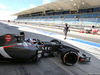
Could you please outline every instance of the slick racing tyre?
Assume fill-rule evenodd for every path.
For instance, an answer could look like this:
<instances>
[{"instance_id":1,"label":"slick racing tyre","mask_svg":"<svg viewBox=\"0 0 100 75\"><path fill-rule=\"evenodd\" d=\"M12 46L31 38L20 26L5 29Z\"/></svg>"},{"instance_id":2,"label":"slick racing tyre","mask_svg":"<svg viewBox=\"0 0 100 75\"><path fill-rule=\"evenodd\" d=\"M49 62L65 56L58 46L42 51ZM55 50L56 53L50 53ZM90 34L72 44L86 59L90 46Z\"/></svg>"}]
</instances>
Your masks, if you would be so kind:
<instances>
[{"instance_id":1,"label":"slick racing tyre","mask_svg":"<svg viewBox=\"0 0 100 75\"><path fill-rule=\"evenodd\" d=\"M61 44L61 42L55 39L54 39L49 42L52 42L56 44Z\"/></svg>"},{"instance_id":2,"label":"slick racing tyre","mask_svg":"<svg viewBox=\"0 0 100 75\"><path fill-rule=\"evenodd\" d=\"M61 59L63 63L70 66L76 63L78 59L78 54L76 52L70 51L68 52L63 52L61 55Z\"/></svg>"}]
</instances>

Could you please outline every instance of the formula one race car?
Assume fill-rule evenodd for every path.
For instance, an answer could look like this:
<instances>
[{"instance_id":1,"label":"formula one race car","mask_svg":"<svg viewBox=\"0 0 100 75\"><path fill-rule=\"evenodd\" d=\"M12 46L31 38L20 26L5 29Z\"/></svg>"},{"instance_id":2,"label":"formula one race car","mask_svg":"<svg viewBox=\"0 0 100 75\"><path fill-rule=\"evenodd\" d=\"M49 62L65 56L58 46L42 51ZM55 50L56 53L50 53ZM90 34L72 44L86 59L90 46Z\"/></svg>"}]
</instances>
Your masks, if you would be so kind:
<instances>
[{"instance_id":1,"label":"formula one race car","mask_svg":"<svg viewBox=\"0 0 100 75\"><path fill-rule=\"evenodd\" d=\"M37 61L41 58L47 56L54 56L54 54L56 51L58 55L59 54L61 57L61 59L64 64L71 65L75 64L79 59L79 62L88 62L90 61L90 57L86 57L86 55L85 55L82 57L81 57L77 54L79 54L79 51L75 49L62 44L61 43L61 42L55 39L54 39L49 42L42 41L38 39L26 39L25 41L25 36L24 32L20 32L20 35L18 36L14 34L7 34L0 36L0 60L3 59L9 59L13 60L24 61L28 60Z\"/></svg>"}]
</instances>

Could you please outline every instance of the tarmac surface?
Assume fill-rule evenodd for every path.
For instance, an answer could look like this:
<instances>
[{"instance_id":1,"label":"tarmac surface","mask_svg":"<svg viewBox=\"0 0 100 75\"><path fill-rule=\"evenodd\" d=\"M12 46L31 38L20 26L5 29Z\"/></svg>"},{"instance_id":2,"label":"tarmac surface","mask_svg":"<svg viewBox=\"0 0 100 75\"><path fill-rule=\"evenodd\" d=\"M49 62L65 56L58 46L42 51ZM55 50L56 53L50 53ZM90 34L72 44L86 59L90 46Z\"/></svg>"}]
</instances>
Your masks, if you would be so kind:
<instances>
[{"instance_id":1,"label":"tarmac surface","mask_svg":"<svg viewBox=\"0 0 100 75\"><path fill-rule=\"evenodd\" d=\"M68 33L68 37L65 41L63 38L64 38L63 31L56 29L40 27L35 26L27 25L18 24L0 23L0 35L2 35L8 33L19 34L20 31L25 31L26 37L27 38L37 38L44 41L49 41L55 38L56 38L62 41L63 44L73 47L79 50L81 52L79 53L84 53L91 57L91 62L82 64L83 63L78 63L78 61L75 65L71 66L67 66L62 63L59 56L57 55L56 54L54 58L43 58L37 63L23 62L25 63L21 62L22 63L16 62L2 62L1 60L0 65L0 75L100 75L100 48L98 47L83 43L82 41L82 43L75 41L71 40L74 39L78 38L85 40L91 41L91 42L99 44L100 42L100 38L99 38L100 36L96 35L83 34L79 33L73 32ZM44 32L44 30L46 31L50 31L48 32ZM43 31L40 31L41 30ZM54 33L51 33L52 32ZM85 37L87 38L84 38Z\"/></svg>"}]
</instances>

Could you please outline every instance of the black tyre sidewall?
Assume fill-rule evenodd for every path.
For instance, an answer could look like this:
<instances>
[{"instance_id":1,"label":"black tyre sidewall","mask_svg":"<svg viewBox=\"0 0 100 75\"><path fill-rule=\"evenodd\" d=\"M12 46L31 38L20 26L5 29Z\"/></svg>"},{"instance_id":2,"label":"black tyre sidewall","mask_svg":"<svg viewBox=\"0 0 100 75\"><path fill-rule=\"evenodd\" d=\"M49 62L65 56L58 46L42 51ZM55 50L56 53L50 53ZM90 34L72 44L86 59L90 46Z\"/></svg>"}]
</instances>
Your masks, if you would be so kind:
<instances>
[{"instance_id":1,"label":"black tyre sidewall","mask_svg":"<svg viewBox=\"0 0 100 75\"><path fill-rule=\"evenodd\" d=\"M71 66L75 64L77 62L78 58L78 53L73 51L68 51L70 52L63 52L61 55L61 59L64 64ZM74 57L75 55L74 59L75 61L71 63L68 63L71 61L69 61L64 58L68 58L69 53L70 54L73 54ZM69 62L65 62L67 61L68 61Z\"/></svg>"}]
</instances>

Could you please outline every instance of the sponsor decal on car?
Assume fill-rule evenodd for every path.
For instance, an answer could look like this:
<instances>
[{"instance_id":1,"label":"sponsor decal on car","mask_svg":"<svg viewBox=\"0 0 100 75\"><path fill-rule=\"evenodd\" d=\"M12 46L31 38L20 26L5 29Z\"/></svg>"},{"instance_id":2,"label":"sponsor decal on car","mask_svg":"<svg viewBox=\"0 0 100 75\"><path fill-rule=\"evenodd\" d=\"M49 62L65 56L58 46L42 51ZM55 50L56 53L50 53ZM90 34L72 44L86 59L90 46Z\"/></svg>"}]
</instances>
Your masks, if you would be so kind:
<instances>
[{"instance_id":1,"label":"sponsor decal on car","mask_svg":"<svg viewBox=\"0 0 100 75\"><path fill-rule=\"evenodd\" d=\"M6 42L10 42L12 39L13 38L9 35L6 35L5 38Z\"/></svg>"}]
</instances>

